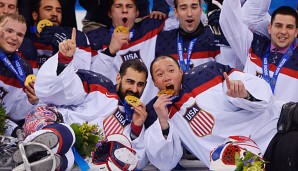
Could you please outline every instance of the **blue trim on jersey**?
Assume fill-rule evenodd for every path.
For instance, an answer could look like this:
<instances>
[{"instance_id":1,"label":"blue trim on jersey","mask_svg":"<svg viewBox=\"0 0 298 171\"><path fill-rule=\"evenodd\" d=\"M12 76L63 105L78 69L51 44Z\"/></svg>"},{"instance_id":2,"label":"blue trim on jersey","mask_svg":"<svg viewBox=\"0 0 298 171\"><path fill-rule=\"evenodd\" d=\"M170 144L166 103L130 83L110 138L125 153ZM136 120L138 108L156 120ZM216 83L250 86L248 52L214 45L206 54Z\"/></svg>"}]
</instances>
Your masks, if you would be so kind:
<instances>
[{"instance_id":1,"label":"blue trim on jersey","mask_svg":"<svg viewBox=\"0 0 298 171\"><path fill-rule=\"evenodd\" d=\"M82 81L87 83L90 88L91 83L92 84L97 84L105 88L111 93L117 94L117 92L115 86L111 80L103 75L92 71L88 70L79 69L77 72L78 76L80 77Z\"/></svg>"}]
</instances>

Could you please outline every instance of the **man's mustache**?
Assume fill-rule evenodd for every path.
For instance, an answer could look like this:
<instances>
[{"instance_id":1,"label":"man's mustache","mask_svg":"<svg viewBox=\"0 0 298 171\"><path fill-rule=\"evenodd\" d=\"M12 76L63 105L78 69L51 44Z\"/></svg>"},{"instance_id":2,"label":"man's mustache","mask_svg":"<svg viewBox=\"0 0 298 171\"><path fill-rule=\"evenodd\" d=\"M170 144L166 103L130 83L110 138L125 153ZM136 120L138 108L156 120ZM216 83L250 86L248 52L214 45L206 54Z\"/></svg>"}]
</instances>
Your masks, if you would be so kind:
<instances>
[{"instance_id":1,"label":"man's mustache","mask_svg":"<svg viewBox=\"0 0 298 171\"><path fill-rule=\"evenodd\" d=\"M139 97L139 93L136 92L136 93L130 90L128 90L125 92L125 96L129 95L137 97Z\"/></svg>"}]
</instances>

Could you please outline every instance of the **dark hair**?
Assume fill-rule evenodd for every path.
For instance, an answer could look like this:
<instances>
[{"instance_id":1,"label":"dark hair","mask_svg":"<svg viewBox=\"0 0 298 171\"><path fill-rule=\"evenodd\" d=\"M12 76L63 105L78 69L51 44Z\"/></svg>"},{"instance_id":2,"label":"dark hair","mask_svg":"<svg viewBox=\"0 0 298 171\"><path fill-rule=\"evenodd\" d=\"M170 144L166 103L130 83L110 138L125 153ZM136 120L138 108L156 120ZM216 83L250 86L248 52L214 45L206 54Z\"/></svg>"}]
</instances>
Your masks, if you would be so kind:
<instances>
[{"instance_id":1,"label":"dark hair","mask_svg":"<svg viewBox=\"0 0 298 171\"><path fill-rule=\"evenodd\" d=\"M298 28L298 14L296 10L289 6L282 6L278 8L272 13L271 21L271 25L272 25L277 14L285 15L289 15L294 17L295 18L296 28Z\"/></svg>"},{"instance_id":2,"label":"dark hair","mask_svg":"<svg viewBox=\"0 0 298 171\"><path fill-rule=\"evenodd\" d=\"M41 4L41 0L34 0L33 2L32 13L34 11L38 13L39 15L39 9ZM60 7L61 5L61 4L60 0L57 1L60 3Z\"/></svg>"},{"instance_id":3,"label":"dark hair","mask_svg":"<svg viewBox=\"0 0 298 171\"><path fill-rule=\"evenodd\" d=\"M171 59L176 63L179 68L180 66L178 62L173 56L169 55L159 55L161 56L157 56L151 63L150 68L150 73L152 77L153 81L154 79L152 73L153 71L152 70L153 64L162 59L170 58Z\"/></svg>"},{"instance_id":4,"label":"dark hair","mask_svg":"<svg viewBox=\"0 0 298 171\"><path fill-rule=\"evenodd\" d=\"M41 0L34 0L33 3L32 11L34 11L38 13L39 15L39 10L41 2Z\"/></svg>"},{"instance_id":5,"label":"dark hair","mask_svg":"<svg viewBox=\"0 0 298 171\"><path fill-rule=\"evenodd\" d=\"M21 23L25 23L26 25L26 21L24 17L24 16L17 14L11 13L13 14L9 14L0 16L0 23L4 21L6 17L7 18L10 18L15 21L17 21Z\"/></svg>"},{"instance_id":6,"label":"dark hair","mask_svg":"<svg viewBox=\"0 0 298 171\"><path fill-rule=\"evenodd\" d=\"M128 68L132 68L141 73L144 72L146 76L146 80L148 77L148 71L146 65L139 59L132 59L130 60L124 61L121 66L119 72L120 76L123 77L125 75Z\"/></svg>"},{"instance_id":7,"label":"dark hair","mask_svg":"<svg viewBox=\"0 0 298 171\"><path fill-rule=\"evenodd\" d=\"M178 0L174 0L174 6L177 10L178 4ZM198 0L199 4L201 4L201 0Z\"/></svg>"},{"instance_id":8,"label":"dark hair","mask_svg":"<svg viewBox=\"0 0 298 171\"><path fill-rule=\"evenodd\" d=\"M108 0L108 12L111 12L112 5L114 4L115 0ZM134 3L138 11L138 7L136 1L138 0L132 0Z\"/></svg>"}]
</instances>

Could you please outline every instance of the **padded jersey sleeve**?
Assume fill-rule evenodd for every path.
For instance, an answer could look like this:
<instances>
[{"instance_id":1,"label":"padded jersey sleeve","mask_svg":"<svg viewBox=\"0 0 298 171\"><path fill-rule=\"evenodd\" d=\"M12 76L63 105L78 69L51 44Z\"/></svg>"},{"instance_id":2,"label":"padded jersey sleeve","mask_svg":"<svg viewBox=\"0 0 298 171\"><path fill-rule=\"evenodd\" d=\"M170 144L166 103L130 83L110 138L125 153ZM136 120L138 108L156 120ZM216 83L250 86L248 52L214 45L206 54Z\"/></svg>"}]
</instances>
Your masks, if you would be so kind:
<instances>
[{"instance_id":1,"label":"padded jersey sleeve","mask_svg":"<svg viewBox=\"0 0 298 171\"><path fill-rule=\"evenodd\" d=\"M36 95L39 97L41 101L47 104L51 104L59 106L62 105L77 105L82 103L86 95L83 85L79 77L75 72L74 68L74 64L73 60L58 76L56 71L58 64L58 54L56 54L47 61L43 65L38 72L36 81L35 86Z\"/></svg>"},{"instance_id":2,"label":"padded jersey sleeve","mask_svg":"<svg viewBox=\"0 0 298 171\"><path fill-rule=\"evenodd\" d=\"M255 33L257 33L265 36L269 38L270 37L268 33L268 26L270 23L271 17L269 13L268 12L270 5L271 1L269 0L247 0L242 7L243 15L242 14L243 23L247 25L250 30Z\"/></svg>"},{"instance_id":3,"label":"padded jersey sleeve","mask_svg":"<svg viewBox=\"0 0 298 171\"><path fill-rule=\"evenodd\" d=\"M177 133L175 125L173 125L169 119L168 123L169 121L170 130L168 135L166 139L162 133L161 126L158 119L146 130L144 139L145 141L146 151L148 158L150 162L151 163L160 170L170 170L174 168L177 164L181 158L183 154L183 149L181 143L181 141Z\"/></svg>"},{"instance_id":4,"label":"padded jersey sleeve","mask_svg":"<svg viewBox=\"0 0 298 171\"><path fill-rule=\"evenodd\" d=\"M247 110L255 112L261 112L265 111L268 107L268 106L272 104L273 100L273 95L270 87L268 83L262 79L259 78L253 75L241 72L236 70L232 70L229 74L230 81L231 80L238 80L242 81L244 85L246 90L254 97L261 101L250 101L243 98L235 98L227 96L227 99L236 106L241 108ZM227 88L226 81L224 81L223 88L224 92L227 92Z\"/></svg>"},{"instance_id":5,"label":"padded jersey sleeve","mask_svg":"<svg viewBox=\"0 0 298 171\"><path fill-rule=\"evenodd\" d=\"M243 22L242 19L243 12L241 8L241 4L239 0L225 0L222 7L219 21L220 23L221 28L225 36L231 47L234 51L236 56L240 59L244 66L245 65L248 55L252 40L253 40L253 34Z\"/></svg>"}]
</instances>

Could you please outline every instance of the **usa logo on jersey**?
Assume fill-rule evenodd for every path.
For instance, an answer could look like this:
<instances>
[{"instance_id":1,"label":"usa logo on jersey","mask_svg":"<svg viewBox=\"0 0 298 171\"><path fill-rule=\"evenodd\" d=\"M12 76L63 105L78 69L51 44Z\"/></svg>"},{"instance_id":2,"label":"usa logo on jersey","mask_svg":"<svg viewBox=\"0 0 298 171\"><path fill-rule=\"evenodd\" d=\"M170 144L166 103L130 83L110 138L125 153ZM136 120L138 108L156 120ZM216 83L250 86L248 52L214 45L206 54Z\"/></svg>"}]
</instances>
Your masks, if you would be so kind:
<instances>
[{"instance_id":1,"label":"usa logo on jersey","mask_svg":"<svg viewBox=\"0 0 298 171\"><path fill-rule=\"evenodd\" d=\"M136 50L138 51L129 51L125 54L119 56L121 56L123 62L126 61L134 59L140 59L142 61L140 53L140 50Z\"/></svg>"},{"instance_id":2,"label":"usa logo on jersey","mask_svg":"<svg viewBox=\"0 0 298 171\"><path fill-rule=\"evenodd\" d=\"M193 131L197 136L202 137L211 134L214 126L214 117L209 113L203 110L195 103L194 104L194 105L187 108L186 113L185 111L184 117L189 123L189 124Z\"/></svg>"},{"instance_id":3,"label":"usa logo on jersey","mask_svg":"<svg viewBox=\"0 0 298 171\"><path fill-rule=\"evenodd\" d=\"M105 119L103 124L105 133L106 137L107 136L114 134L122 134L124 129L124 127L126 124L125 113L119 110L119 107L113 114L106 119Z\"/></svg>"}]
</instances>

